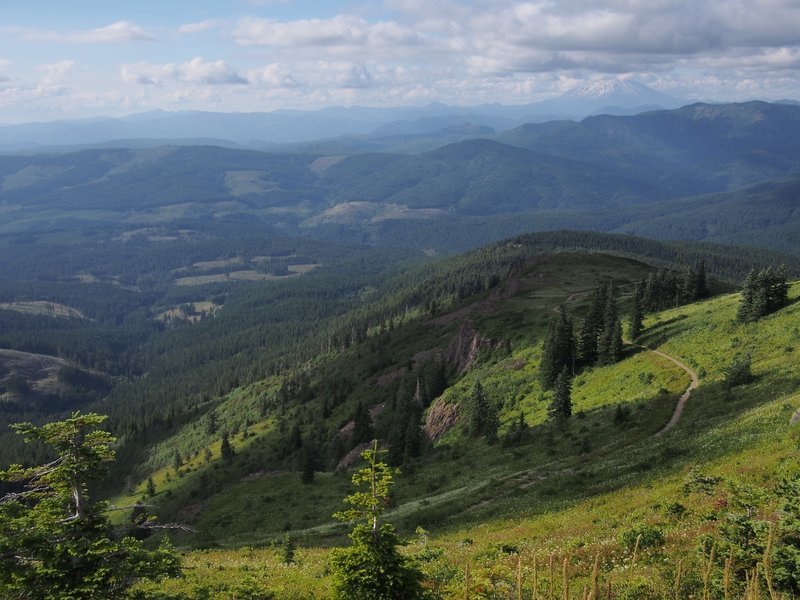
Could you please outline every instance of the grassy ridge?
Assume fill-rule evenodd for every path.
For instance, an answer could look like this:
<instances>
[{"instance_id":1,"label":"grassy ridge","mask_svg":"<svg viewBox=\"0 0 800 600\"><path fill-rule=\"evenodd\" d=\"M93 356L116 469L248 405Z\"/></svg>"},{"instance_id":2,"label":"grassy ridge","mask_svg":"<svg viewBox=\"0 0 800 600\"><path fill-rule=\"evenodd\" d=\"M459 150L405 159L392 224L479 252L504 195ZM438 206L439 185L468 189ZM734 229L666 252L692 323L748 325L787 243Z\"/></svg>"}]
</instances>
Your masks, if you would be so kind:
<instances>
[{"instance_id":1,"label":"grassy ridge","mask_svg":"<svg viewBox=\"0 0 800 600\"><path fill-rule=\"evenodd\" d=\"M790 306L752 325L734 322L738 295L727 296L660 313L647 319L646 342L685 361L701 373L701 381L675 430L658 439L651 436L668 418L674 403L645 386L639 373L654 373L659 379L655 386L679 389L687 382L647 352L632 355L617 366L594 370L581 376L586 383L575 388L575 399L586 416L573 419L567 431L554 430L540 424L534 410L526 414L532 436L518 446L485 446L456 438L442 441L433 453L441 466L422 465L399 479L397 518L402 523L437 523L436 533L427 539L427 547L444 551L425 565L432 581L443 589L443 597L463 597L467 564L473 593L490 590L512 592L516 583L517 555L522 559L523 588L530 594L536 557L539 592L562 586L561 560L568 558L573 597L579 597L583 586L590 586L593 561L599 555L603 585L610 579L615 590L638 597L668 598L675 583L677 559L683 561L683 586L702 585L702 538L715 532L719 502L732 496L731 488L720 482L710 495L683 492L694 467L709 475L769 489L782 473L798 472L795 433L788 420L800 403L800 366L796 358L800 317L800 283L792 286ZM324 549L302 550L298 566L279 566L275 553L267 549L190 553L187 558L194 569L188 580L170 588L187 590L215 578L216 586L231 585L253 569L265 569L264 580L271 589L285 590L283 597L324 597L327 589ZM504 386L502 372L517 380L523 405L534 384L523 375L535 366L535 346L517 349L498 361L490 357L447 393L454 395L475 376ZM735 352L752 351L755 382L728 390L723 384L723 373ZM427 493L428 501L403 502L409 491L466 468L472 482ZM645 525L660 530L664 544L634 552L624 540ZM615 426L608 406L616 401L632 403L632 421ZM519 408L505 403L503 417L507 423ZM592 443L587 451L580 452L580 435L588 435ZM711 570L715 582L722 578L722 567L716 563ZM311 486L317 496L328 485L321 481ZM548 572L551 555L556 566L553 582ZM520 360L527 361L522 368L508 370ZM409 549L419 553L422 541Z\"/></svg>"}]
</instances>

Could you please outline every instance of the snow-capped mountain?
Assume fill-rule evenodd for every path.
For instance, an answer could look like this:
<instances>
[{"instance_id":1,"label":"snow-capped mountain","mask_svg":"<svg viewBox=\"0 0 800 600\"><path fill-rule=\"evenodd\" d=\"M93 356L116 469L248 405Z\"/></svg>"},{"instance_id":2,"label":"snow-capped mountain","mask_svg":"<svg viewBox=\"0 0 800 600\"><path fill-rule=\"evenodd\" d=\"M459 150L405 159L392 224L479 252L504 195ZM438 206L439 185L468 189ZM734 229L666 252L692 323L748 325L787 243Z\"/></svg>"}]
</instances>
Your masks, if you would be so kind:
<instances>
[{"instance_id":1,"label":"snow-capped mountain","mask_svg":"<svg viewBox=\"0 0 800 600\"><path fill-rule=\"evenodd\" d=\"M636 106L647 104L673 103L679 100L632 80L615 79L593 79L565 93L561 99L592 99L620 106Z\"/></svg>"},{"instance_id":2,"label":"snow-capped mountain","mask_svg":"<svg viewBox=\"0 0 800 600\"><path fill-rule=\"evenodd\" d=\"M576 117L602 113L615 114L630 114L647 110L676 108L686 104L687 102L660 92L634 80L614 78L591 79L554 99L538 103L537 108L550 113Z\"/></svg>"}]
</instances>

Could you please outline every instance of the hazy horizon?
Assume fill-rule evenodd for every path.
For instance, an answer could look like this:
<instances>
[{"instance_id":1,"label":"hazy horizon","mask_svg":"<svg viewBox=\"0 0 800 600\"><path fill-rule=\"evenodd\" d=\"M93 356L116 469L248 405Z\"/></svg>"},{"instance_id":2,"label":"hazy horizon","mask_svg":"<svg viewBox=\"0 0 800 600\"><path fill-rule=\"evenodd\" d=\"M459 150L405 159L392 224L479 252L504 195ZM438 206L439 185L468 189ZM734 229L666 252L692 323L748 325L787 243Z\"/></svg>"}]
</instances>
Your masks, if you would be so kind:
<instances>
[{"instance_id":1,"label":"hazy horizon","mask_svg":"<svg viewBox=\"0 0 800 600\"><path fill-rule=\"evenodd\" d=\"M703 2L620 0L556 3L543 1L430 0L332 1L253 0L144 2L122 6L90 0L67 4L46 0L37 3L0 6L0 124L107 116L114 117L150 111L267 112L282 109L315 110L331 106L423 106L435 101L455 106L473 106L486 103L523 104L555 98L587 80L611 77L638 81L664 94L692 101L728 101L797 99L800 95L800 6L786 0L748 0Z\"/></svg>"}]
</instances>

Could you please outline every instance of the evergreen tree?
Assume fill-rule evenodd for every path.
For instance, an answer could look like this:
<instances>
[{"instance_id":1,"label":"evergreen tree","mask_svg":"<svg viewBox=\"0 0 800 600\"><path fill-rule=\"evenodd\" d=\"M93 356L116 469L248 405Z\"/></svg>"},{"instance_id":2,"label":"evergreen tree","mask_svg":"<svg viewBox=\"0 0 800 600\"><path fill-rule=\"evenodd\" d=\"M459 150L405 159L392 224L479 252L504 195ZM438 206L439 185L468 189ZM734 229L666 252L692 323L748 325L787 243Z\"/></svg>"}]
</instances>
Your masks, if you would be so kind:
<instances>
[{"instance_id":1,"label":"evergreen tree","mask_svg":"<svg viewBox=\"0 0 800 600\"><path fill-rule=\"evenodd\" d=\"M551 321L549 330L543 346L539 372L539 381L544 389L551 389L562 367L567 367L571 372L574 368L576 353L575 342L572 323L563 308L559 316Z\"/></svg>"},{"instance_id":2,"label":"evergreen tree","mask_svg":"<svg viewBox=\"0 0 800 600\"><path fill-rule=\"evenodd\" d=\"M370 441L374 439L374 432L371 418L368 410L360 401L357 406L356 411L353 417L354 426L350 444L354 447L362 443Z\"/></svg>"},{"instance_id":3,"label":"evergreen tree","mask_svg":"<svg viewBox=\"0 0 800 600\"><path fill-rule=\"evenodd\" d=\"M295 563L295 557L296 545L292 537L287 534L285 534L278 544L278 548L280 555L281 562L286 565L291 565Z\"/></svg>"},{"instance_id":4,"label":"evergreen tree","mask_svg":"<svg viewBox=\"0 0 800 600\"><path fill-rule=\"evenodd\" d=\"M226 462L230 462L235 455L235 451L230 442L229 437L227 432L224 432L222 436L220 450L221 454L221 458Z\"/></svg>"},{"instance_id":5,"label":"evergreen tree","mask_svg":"<svg viewBox=\"0 0 800 600\"><path fill-rule=\"evenodd\" d=\"M309 484L313 482L315 478L315 473L319 465L319 455L318 450L313 438L309 437L303 442L300 454L301 483Z\"/></svg>"},{"instance_id":6,"label":"evergreen tree","mask_svg":"<svg viewBox=\"0 0 800 600\"><path fill-rule=\"evenodd\" d=\"M564 421L572 415L571 384L571 380L570 375L565 366L557 378L553 392L553 397L549 407L548 413L551 420L558 421Z\"/></svg>"},{"instance_id":7,"label":"evergreen tree","mask_svg":"<svg viewBox=\"0 0 800 600\"><path fill-rule=\"evenodd\" d=\"M622 358L624 345L622 331L622 325L621 320L617 317L612 332L611 342L608 349L608 356L612 363L619 362Z\"/></svg>"},{"instance_id":8,"label":"evergreen tree","mask_svg":"<svg viewBox=\"0 0 800 600\"><path fill-rule=\"evenodd\" d=\"M747 274L742 284L741 291L741 298L737 313L737 319L743 322L751 320L751 316L753 303L753 299L756 289L755 283L756 277L756 272L752 268Z\"/></svg>"},{"instance_id":9,"label":"evergreen tree","mask_svg":"<svg viewBox=\"0 0 800 600\"><path fill-rule=\"evenodd\" d=\"M725 383L728 388L748 383L753 380L753 376L751 368L752 360L752 353L748 350L746 353L735 356L731 364L725 370Z\"/></svg>"},{"instance_id":10,"label":"evergreen tree","mask_svg":"<svg viewBox=\"0 0 800 600\"><path fill-rule=\"evenodd\" d=\"M699 265L695 277L695 282L694 299L700 299L708 297L711 294L707 283L706 266L705 260L702 260Z\"/></svg>"},{"instance_id":11,"label":"evergreen tree","mask_svg":"<svg viewBox=\"0 0 800 600\"><path fill-rule=\"evenodd\" d=\"M619 319L614 291L612 286L608 286L606 293L606 302L603 317L603 328L598 343L598 363L602 365L614 364L620 360L622 348L621 323Z\"/></svg>"},{"instance_id":12,"label":"evergreen tree","mask_svg":"<svg viewBox=\"0 0 800 600\"><path fill-rule=\"evenodd\" d=\"M691 267L687 266L683 269L680 279L677 283L676 298L676 305L688 303L696 299L697 289L697 274Z\"/></svg>"},{"instance_id":13,"label":"evergreen tree","mask_svg":"<svg viewBox=\"0 0 800 600\"><path fill-rule=\"evenodd\" d=\"M737 314L737 319L744 322L753 321L778 310L788 304L788 285L786 280L787 276L785 267L774 269L769 267L756 273L753 269L748 273L742 285L741 300Z\"/></svg>"},{"instance_id":14,"label":"evergreen tree","mask_svg":"<svg viewBox=\"0 0 800 600\"><path fill-rule=\"evenodd\" d=\"M404 437L404 453L403 462L404 464L420 456L422 452L423 440L423 433L420 426L420 419L418 411L411 411L405 428Z\"/></svg>"},{"instance_id":15,"label":"evergreen tree","mask_svg":"<svg viewBox=\"0 0 800 600\"><path fill-rule=\"evenodd\" d=\"M296 421L292 426L292 428L288 437L285 454L289 455L301 449L303 442L302 434L299 425Z\"/></svg>"},{"instance_id":16,"label":"evergreen tree","mask_svg":"<svg viewBox=\"0 0 800 600\"><path fill-rule=\"evenodd\" d=\"M598 351L598 336L602 330L603 316L603 312L605 304L605 284L600 283L593 292L590 311L583 323L579 333L577 348L577 356L582 365L589 365L593 364L597 361Z\"/></svg>"},{"instance_id":17,"label":"evergreen tree","mask_svg":"<svg viewBox=\"0 0 800 600\"><path fill-rule=\"evenodd\" d=\"M0 480L17 484L19 490L0 499L0 597L51 600L57 598L121 598L138 579L158 579L180 575L180 559L166 542L155 550L147 550L138 539L115 535L106 513L107 503L93 501L88 490L106 472L106 464L114 459L113 447L116 441L109 433L97 428L106 418L95 414L74 413L67 420L38 427L26 422L13 427L29 442L39 442L52 447L58 458L44 466L24 467L15 464L0 473Z\"/></svg>"},{"instance_id":18,"label":"evergreen tree","mask_svg":"<svg viewBox=\"0 0 800 600\"><path fill-rule=\"evenodd\" d=\"M209 435L214 435L217 431L218 427L217 422L216 412L212 409L207 413L206 422L206 433Z\"/></svg>"},{"instance_id":19,"label":"evergreen tree","mask_svg":"<svg viewBox=\"0 0 800 600\"><path fill-rule=\"evenodd\" d=\"M156 493L156 488L152 476L150 476L147 481L146 490L146 494L148 498L152 498Z\"/></svg>"},{"instance_id":20,"label":"evergreen tree","mask_svg":"<svg viewBox=\"0 0 800 600\"><path fill-rule=\"evenodd\" d=\"M497 432L499 425L499 418L497 406L486 395L479 380L475 382L470 400L467 405L468 409L467 415L468 421L467 427L470 434L474 436L483 436L490 442L496 441L497 436Z\"/></svg>"},{"instance_id":21,"label":"evergreen tree","mask_svg":"<svg viewBox=\"0 0 800 600\"><path fill-rule=\"evenodd\" d=\"M557 375L555 349L555 340L557 333L556 320L551 320L549 326L548 331L542 346L538 377L540 383L543 389L549 389L552 385Z\"/></svg>"},{"instance_id":22,"label":"evergreen tree","mask_svg":"<svg viewBox=\"0 0 800 600\"><path fill-rule=\"evenodd\" d=\"M428 366L426 370L426 376L425 380L428 397L431 401L443 393L447 387L446 368L444 358L438 355Z\"/></svg>"},{"instance_id":23,"label":"evergreen tree","mask_svg":"<svg viewBox=\"0 0 800 600\"><path fill-rule=\"evenodd\" d=\"M643 329L643 310L642 306L643 298L643 288L641 282L636 282L632 299L632 304L630 324L630 332L631 340L635 342L641 336Z\"/></svg>"},{"instance_id":24,"label":"evergreen tree","mask_svg":"<svg viewBox=\"0 0 800 600\"><path fill-rule=\"evenodd\" d=\"M333 574L334 600L422 600L430 598L430 594L422 586L423 575L409 559L398 551L399 538L391 524L381 522L396 471L380 460L385 451L378 450L378 445L376 440L373 447L361 454L368 465L353 475L352 482L358 488L366 488L364 492L359 490L345 499L353 508L333 516L338 519L351 522L354 526L350 534L351 544L348 548L333 550L331 558L331 566Z\"/></svg>"}]
</instances>

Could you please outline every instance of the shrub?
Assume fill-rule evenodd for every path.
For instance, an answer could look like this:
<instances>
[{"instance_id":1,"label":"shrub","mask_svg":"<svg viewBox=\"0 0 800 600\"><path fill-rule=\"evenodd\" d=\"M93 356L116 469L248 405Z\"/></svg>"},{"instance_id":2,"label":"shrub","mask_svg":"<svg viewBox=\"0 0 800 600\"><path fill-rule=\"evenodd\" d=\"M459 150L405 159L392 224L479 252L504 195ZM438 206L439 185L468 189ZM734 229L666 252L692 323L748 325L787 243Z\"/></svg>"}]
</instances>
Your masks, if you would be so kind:
<instances>
[{"instance_id":1,"label":"shrub","mask_svg":"<svg viewBox=\"0 0 800 600\"><path fill-rule=\"evenodd\" d=\"M725 371L725 385L729 388L751 382L754 378L751 370L752 356L750 351L745 353L735 356L732 362Z\"/></svg>"},{"instance_id":2,"label":"shrub","mask_svg":"<svg viewBox=\"0 0 800 600\"><path fill-rule=\"evenodd\" d=\"M632 551L637 545L638 539L638 549L654 548L662 546L665 541L662 529L657 526L644 524L640 524L632 527L623 532L621 536L621 543Z\"/></svg>"}]
</instances>

